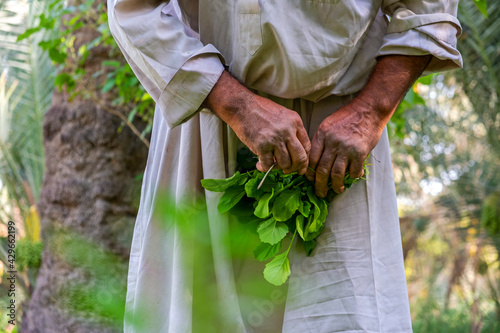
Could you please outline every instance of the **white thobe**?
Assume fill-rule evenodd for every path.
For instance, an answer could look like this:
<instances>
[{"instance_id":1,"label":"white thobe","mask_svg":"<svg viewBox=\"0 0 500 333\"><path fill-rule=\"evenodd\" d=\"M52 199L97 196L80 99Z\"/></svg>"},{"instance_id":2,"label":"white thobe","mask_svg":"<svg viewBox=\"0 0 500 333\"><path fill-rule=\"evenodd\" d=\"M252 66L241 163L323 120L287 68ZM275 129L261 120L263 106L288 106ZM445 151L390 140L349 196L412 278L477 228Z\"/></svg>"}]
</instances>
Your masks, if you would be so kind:
<instances>
[{"instance_id":1,"label":"white thobe","mask_svg":"<svg viewBox=\"0 0 500 333\"><path fill-rule=\"evenodd\" d=\"M200 108L202 103L225 68L248 87L299 113L311 137L324 118L350 101L365 84L378 56L392 54L415 55L433 54L425 74L460 67L462 61L455 44L461 27L456 18L457 1L333 0L218 0L180 1L108 0L110 28L122 51L141 82L157 103L149 155L143 181L140 207L134 231L129 268L126 312L138 326L125 322L125 332L160 332L183 333L192 331L193 272L183 263L182 250L186 246L174 224L168 228L153 213L159 189L173 194L178 202L188 199L195 188L201 191L200 178L226 178L234 171L237 139L232 131L209 110ZM290 279L282 332L411 332L410 320L395 194L387 135L385 131L373 152L370 180L355 185L332 201L324 230L312 255L308 258L299 250L293 249ZM221 241L228 233L228 217L217 212L216 207L220 194L207 192L205 195L217 288L223 312L234 325L228 332L265 332L266 310L247 311L238 298L237 287L238 277L234 274L229 250Z\"/></svg>"}]
</instances>

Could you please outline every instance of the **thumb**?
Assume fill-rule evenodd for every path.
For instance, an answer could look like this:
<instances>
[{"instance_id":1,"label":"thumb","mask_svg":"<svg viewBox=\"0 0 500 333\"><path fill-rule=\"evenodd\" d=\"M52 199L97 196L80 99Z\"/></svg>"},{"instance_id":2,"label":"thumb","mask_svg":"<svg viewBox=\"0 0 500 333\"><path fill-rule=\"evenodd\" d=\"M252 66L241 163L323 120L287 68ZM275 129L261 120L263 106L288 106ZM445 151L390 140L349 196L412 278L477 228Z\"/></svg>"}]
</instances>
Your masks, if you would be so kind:
<instances>
[{"instance_id":1,"label":"thumb","mask_svg":"<svg viewBox=\"0 0 500 333\"><path fill-rule=\"evenodd\" d=\"M274 163L274 157L272 153L271 152L267 152L259 156L259 161L256 166L259 171L263 172L267 172L269 169Z\"/></svg>"}]
</instances>

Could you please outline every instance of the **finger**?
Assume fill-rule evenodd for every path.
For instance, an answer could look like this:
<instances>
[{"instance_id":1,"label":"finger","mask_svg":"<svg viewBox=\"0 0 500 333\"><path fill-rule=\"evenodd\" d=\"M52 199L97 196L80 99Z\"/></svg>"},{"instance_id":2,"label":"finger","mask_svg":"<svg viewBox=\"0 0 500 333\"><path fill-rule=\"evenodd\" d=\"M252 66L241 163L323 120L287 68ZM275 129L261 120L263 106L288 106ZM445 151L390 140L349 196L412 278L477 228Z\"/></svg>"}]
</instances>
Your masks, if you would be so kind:
<instances>
[{"instance_id":1,"label":"finger","mask_svg":"<svg viewBox=\"0 0 500 333\"><path fill-rule=\"evenodd\" d=\"M364 173L363 166L363 160L361 159L356 159L352 161L351 162L349 168L349 176L352 178L358 178L362 177Z\"/></svg>"},{"instance_id":2,"label":"finger","mask_svg":"<svg viewBox=\"0 0 500 333\"><path fill-rule=\"evenodd\" d=\"M306 153L308 157L311 149L311 143L308 135L304 127L302 126L301 125L298 129L296 134L298 139L304 148L304 149Z\"/></svg>"},{"instance_id":3,"label":"finger","mask_svg":"<svg viewBox=\"0 0 500 333\"><path fill-rule=\"evenodd\" d=\"M274 156L276 160L277 164L277 166L276 164L277 169L287 170L290 169L292 165L289 153L287 148L284 144L280 144L280 145L274 148Z\"/></svg>"},{"instance_id":4,"label":"finger","mask_svg":"<svg viewBox=\"0 0 500 333\"><path fill-rule=\"evenodd\" d=\"M344 178L348 163L348 161L347 157L339 155L338 154L331 170L331 172L332 188L335 192L341 194L344 190Z\"/></svg>"},{"instance_id":5,"label":"finger","mask_svg":"<svg viewBox=\"0 0 500 333\"><path fill-rule=\"evenodd\" d=\"M315 135L312 141L312 144L311 149L309 155L309 165L308 169L306 173L306 176L309 181L314 181L314 180L316 176L316 168L323 152L324 148L324 141L318 139L317 135Z\"/></svg>"},{"instance_id":6,"label":"finger","mask_svg":"<svg viewBox=\"0 0 500 333\"><path fill-rule=\"evenodd\" d=\"M326 147L317 166L316 170L315 185L315 189L316 195L322 198L326 196L328 191L328 182L333 163L335 159L335 152L332 150Z\"/></svg>"},{"instance_id":7,"label":"finger","mask_svg":"<svg viewBox=\"0 0 500 333\"><path fill-rule=\"evenodd\" d=\"M260 155L259 156L259 161L256 166L259 171L263 172L267 172L269 169L274 163L274 157L272 153L272 152L267 151L269 152L265 152Z\"/></svg>"},{"instance_id":8,"label":"finger","mask_svg":"<svg viewBox=\"0 0 500 333\"><path fill-rule=\"evenodd\" d=\"M308 162L309 162L307 153L300 141L296 138L291 138L287 143L288 152L289 152L292 162L291 168L284 170L286 173L290 172L298 172L300 176L304 174L307 170Z\"/></svg>"}]
</instances>

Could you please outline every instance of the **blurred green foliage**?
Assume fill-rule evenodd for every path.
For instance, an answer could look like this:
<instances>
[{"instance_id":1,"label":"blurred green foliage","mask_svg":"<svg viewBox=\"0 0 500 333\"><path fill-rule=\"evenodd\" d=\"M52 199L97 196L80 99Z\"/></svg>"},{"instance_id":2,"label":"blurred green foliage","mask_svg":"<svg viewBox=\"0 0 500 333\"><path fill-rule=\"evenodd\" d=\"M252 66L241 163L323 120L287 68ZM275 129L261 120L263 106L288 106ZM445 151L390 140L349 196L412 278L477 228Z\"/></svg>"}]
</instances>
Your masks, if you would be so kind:
<instances>
[{"instance_id":1,"label":"blurred green foliage","mask_svg":"<svg viewBox=\"0 0 500 333\"><path fill-rule=\"evenodd\" d=\"M17 242L16 251L17 256L16 258L17 270L21 272L29 268L33 269L37 269L40 267L43 245L41 241L33 241L26 239L22 239Z\"/></svg>"},{"instance_id":2,"label":"blurred green foliage","mask_svg":"<svg viewBox=\"0 0 500 333\"><path fill-rule=\"evenodd\" d=\"M58 298L58 306L72 312L74 316L83 317L90 320L114 326L120 327L123 320L126 286L126 281L121 277L126 276L127 262L122 258L108 251L104 247L69 230L53 228L50 233L50 237L46 242L51 252L57 254L59 260L70 266L75 272L75 276L80 276L73 281L69 280L54 297Z\"/></svg>"},{"instance_id":3,"label":"blurred green foliage","mask_svg":"<svg viewBox=\"0 0 500 333\"><path fill-rule=\"evenodd\" d=\"M470 333L472 325L470 315L470 308L463 305L452 309L447 309L443 311L438 301L432 298L423 300L421 303L416 304L412 311L419 314L413 321L413 333ZM492 311L484 317L480 332L491 333L500 332L500 323Z\"/></svg>"},{"instance_id":4,"label":"blurred green foliage","mask_svg":"<svg viewBox=\"0 0 500 333\"><path fill-rule=\"evenodd\" d=\"M128 64L123 58L119 49L109 30L107 12L104 4L89 0L77 1L78 5L69 5L67 1L61 0L45 0L49 9L38 16L38 23L36 27L30 28L18 37L18 42L40 32L47 31L54 32L49 39L44 39L38 44L49 56L59 71L55 79L55 85L60 90L64 87L74 97L90 98L97 102L99 98L94 94L97 89L114 97L111 103L111 107L127 107L128 111L122 125L133 127L132 123L137 116L148 124L140 134L142 140L151 130L154 111L154 101L142 86ZM93 51L99 52L103 47L107 49L108 59L101 62L101 70L92 74L91 78L87 77L86 62ZM83 29L94 31L98 35L88 43L76 45L76 34ZM86 84L76 84L83 80ZM97 87L93 84L90 81L96 81Z\"/></svg>"},{"instance_id":5,"label":"blurred green foliage","mask_svg":"<svg viewBox=\"0 0 500 333\"><path fill-rule=\"evenodd\" d=\"M500 236L500 193L491 193L485 200L482 205L481 220L482 225L488 232L491 236L498 237Z\"/></svg>"}]
</instances>

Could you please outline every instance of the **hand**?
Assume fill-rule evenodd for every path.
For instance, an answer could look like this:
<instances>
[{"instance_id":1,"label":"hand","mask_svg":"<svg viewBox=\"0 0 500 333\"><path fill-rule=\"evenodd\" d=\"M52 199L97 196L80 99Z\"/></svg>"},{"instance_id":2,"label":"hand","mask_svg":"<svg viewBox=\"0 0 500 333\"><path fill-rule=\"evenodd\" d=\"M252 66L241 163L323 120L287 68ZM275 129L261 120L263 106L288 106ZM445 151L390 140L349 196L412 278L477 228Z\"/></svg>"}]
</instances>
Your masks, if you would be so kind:
<instances>
[{"instance_id":1,"label":"hand","mask_svg":"<svg viewBox=\"0 0 500 333\"><path fill-rule=\"evenodd\" d=\"M320 125L312 141L312 146L310 156L310 167L317 171L308 170L306 177L310 180L315 182L315 191L318 196L325 197L327 193L329 176L332 180L332 189L337 193L342 193L344 189L343 181L346 170L349 170L349 174L353 178L361 177L363 173L363 163L370 152L377 144L384 128L407 91L423 71L432 59L432 55L417 56L388 55L377 58L377 63L365 87L353 101L327 117Z\"/></svg>"},{"instance_id":2,"label":"hand","mask_svg":"<svg viewBox=\"0 0 500 333\"><path fill-rule=\"evenodd\" d=\"M206 103L215 113L231 127L242 142L260 158L257 167L260 171L266 172L276 160L276 168L281 169L286 173L297 172L305 175L309 161L310 141L301 119L297 113L267 99L252 93L233 78L225 71L207 98Z\"/></svg>"},{"instance_id":3,"label":"hand","mask_svg":"<svg viewBox=\"0 0 500 333\"><path fill-rule=\"evenodd\" d=\"M281 169L286 173L297 172L302 175L306 173L309 160L308 158L310 147L310 142L307 133L304 128L300 116L295 112L285 108L265 98L254 95L246 106L228 123L243 143L260 158L257 167L260 171L266 172L276 160L277 163L276 168Z\"/></svg>"},{"instance_id":4,"label":"hand","mask_svg":"<svg viewBox=\"0 0 500 333\"><path fill-rule=\"evenodd\" d=\"M313 138L309 166L317 171L307 170L306 177L310 180L315 182L315 191L317 196L325 197L328 191L328 183L330 176L332 181L332 189L337 193L342 193L344 189L344 177L347 170L352 178L357 178L363 176L363 163L368 155L378 142L386 123L378 117L378 113L360 99L354 99L351 103L343 107L326 118L320 125Z\"/></svg>"}]
</instances>

